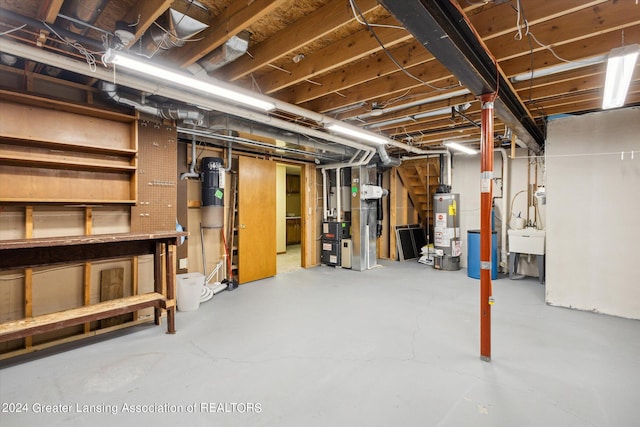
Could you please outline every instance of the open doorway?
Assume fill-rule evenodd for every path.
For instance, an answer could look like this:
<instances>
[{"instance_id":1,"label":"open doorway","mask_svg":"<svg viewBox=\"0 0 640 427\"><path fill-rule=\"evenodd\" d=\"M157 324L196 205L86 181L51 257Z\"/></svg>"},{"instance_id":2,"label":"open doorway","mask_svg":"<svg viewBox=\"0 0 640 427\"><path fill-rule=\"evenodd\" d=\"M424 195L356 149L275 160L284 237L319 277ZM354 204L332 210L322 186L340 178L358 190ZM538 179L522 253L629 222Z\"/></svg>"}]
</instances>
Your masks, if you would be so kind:
<instances>
[{"instance_id":1,"label":"open doorway","mask_svg":"<svg viewBox=\"0 0 640 427\"><path fill-rule=\"evenodd\" d=\"M276 244L277 256L277 274L301 268L302 260L301 246L303 226L302 217L301 172L301 166L282 164L277 164L276 193L276 228L277 240Z\"/></svg>"}]
</instances>

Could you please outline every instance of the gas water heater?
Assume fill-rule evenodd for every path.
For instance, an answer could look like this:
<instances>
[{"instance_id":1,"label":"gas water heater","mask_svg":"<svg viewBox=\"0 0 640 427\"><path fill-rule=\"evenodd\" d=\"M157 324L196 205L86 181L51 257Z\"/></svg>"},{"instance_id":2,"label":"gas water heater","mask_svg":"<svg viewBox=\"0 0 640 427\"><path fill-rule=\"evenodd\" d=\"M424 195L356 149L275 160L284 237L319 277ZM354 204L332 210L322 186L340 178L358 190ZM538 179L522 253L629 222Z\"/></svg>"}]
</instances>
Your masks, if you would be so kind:
<instances>
[{"instance_id":1,"label":"gas water heater","mask_svg":"<svg viewBox=\"0 0 640 427\"><path fill-rule=\"evenodd\" d=\"M434 247L435 251L434 264L435 269L447 270L451 271L460 269L460 257L461 253L460 238L460 221L459 217L460 209L459 194L449 193L436 193L434 196Z\"/></svg>"}]
</instances>

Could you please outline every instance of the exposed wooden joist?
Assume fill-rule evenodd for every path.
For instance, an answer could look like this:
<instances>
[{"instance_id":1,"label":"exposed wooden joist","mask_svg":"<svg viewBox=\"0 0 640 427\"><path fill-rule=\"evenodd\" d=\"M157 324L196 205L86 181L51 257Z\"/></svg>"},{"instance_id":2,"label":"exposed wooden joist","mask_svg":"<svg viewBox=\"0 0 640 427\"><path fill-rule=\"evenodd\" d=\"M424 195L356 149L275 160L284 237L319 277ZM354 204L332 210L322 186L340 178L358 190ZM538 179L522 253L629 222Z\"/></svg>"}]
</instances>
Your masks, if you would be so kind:
<instances>
[{"instance_id":1,"label":"exposed wooden joist","mask_svg":"<svg viewBox=\"0 0 640 427\"><path fill-rule=\"evenodd\" d=\"M251 25L284 4L287 0L247 0L245 1L234 1L219 15L209 22L209 27L198 35L202 40L187 44L179 50L175 50L166 56L168 61L179 66L188 66L223 44L233 36Z\"/></svg>"},{"instance_id":2,"label":"exposed wooden joist","mask_svg":"<svg viewBox=\"0 0 640 427\"><path fill-rule=\"evenodd\" d=\"M409 90L414 90L418 92L432 92L436 93L441 91L433 88L443 88L461 89L457 80L453 79L451 75L439 62L430 61L412 70L412 75L433 86L432 88L401 72L392 74L367 83L352 87L340 92L302 104L306 108L322 112L353 104L357 102L371 100L381 102L387 97L395 97L403 94ZM449 80L441 80L444 78Z\"/></svg>"},{"instance_id":3,"label":"exposed wooden joist","mask_svg":"<svg viewBox=\"0 0 640 427\"><path fill-rule=\"evenodd\" d=\"M554 47L554 52L560 57L569 60L578 60L594 56L606 54L614 47L620 46L620 42L612 46L611 39L611 34L600 34L587 40L582 40ZM547 48L535 53L532 58L528 55L515 58L500 62L500 66L507 76L512 76L529 71L533 60L533 66L534 70L548 67L562 63ZM636 40L640 39L640 25L637 24L626 27L624 31L626 40Z\"/></svg>"},{"instance_id":4,"label":"exposed wooden joist","mask_svg":"<svg viewBox=\"0 0 640 427\"><path fill-rule=\"evenodd\" d=\"M136 6L129 11L125 17L124 21L128 23L137 23L135 30L134 40L130 43L129 47L133 46L136 41L146 32L153 23L156 20L170 7L174 0L146 0L137 2Z\"/></svg>"},{"instance_id":5,"label":"exposed wooden joist","mask_svg":"<svg viewBox=\"0 0 640 427\"><path fill-rule=\"evenodd\" d=\"M272 93L308 79L312 79L316 76L342 67L352 62L359 60L382 50L381 46L368 30L364 29L353 35L313 53L309 58L296 64L291 64L287 74L275 69L260 78L259 85L265 93ZM376 34L388 49L412 39L412 35L403 29L382 27L376 29ZM398 23L391 18L382 22L387 25L393 25Z\"/></svg>"},{"instance_id":6,"label":"exposed wooden joist","mask_svg":"<svg viewBox=\"0 0 640 427\"><path fill-rule=\"evenodd\" d=\"M37 17L39 20L47 22L49 24L53 24L57 17L64 2L64 0L43 0L40 6Z\"/></svg>"},{"instance_id":7,"label":"exposed wooden joist","mask_svg":"<svg viewBox=\"0 0 640 427\"><path fill-rule=\"evenodd\" d=\"M614 2L607 8L596 7L584 9L574 13L548 20L539 24L529 26L529 31L543 44L553 46L554 50L561 45L586 40L598 35L635 25L640 24L640 13L629 14L627 5L622 2ZM529 56L531 49L535 53L545 49L534 40L530 40L524 34L522 40L516 40L511 32L497 38L484 41L490 51L498 53L496 58L500 61L525 55ZM591 23L588 34L584 32L585 22Z\"/></svg>"},{"instance_id":8,"label":"exposed wooden joist","mask_svg":"<svg viewBox=\"0 0 640 427\"><path fill-rule=\"evenodd\" d=\"M242 56L219 72L217 77L229 81L234 81L251 73L286 55L291 53L329 34L344 25L354 20L350 7L342 0L332 0L321 8L288 26L276 35L251 48L252 56ZM366 14L380 6L376 0L359 0L358 5L362 12Z\"/></svg>"},{"instance_id":9,"label":"exposed wooden joist","mask_svg":"<svg viewBox=\"0 0 640 427\"><path fill-rule=\"evenodd\" d=\"M507 34L513 37L516 29L517 14L513 2L505 2L494 6L466 13L478 33L486 40ZM567 15L579 10L592 7L603 3L607 3L609 0L594 0L590 1L578 0L565 0L561 1L531 1L524 3L524 10L526 18L530 26L561 16Z\"/></svg>"},{"instance_id":10,"label":"exposed wooden joist","mask_svg":"<svg viewBox=\"0 0 640 427\"><path fill-rule=\"evenodd\" d=\"M370 55L367 60L353 64L347 65L335 71L312 79L316 84L304 83L293 86L279 92L276 96L284 101L297 104L310 101L334 92L340 92L357 85L370 82L375 85L375 80L400 71L397 66L392 62L384 51L379 51ZM411 69L434 59L432 55L417 42L412 42L389 50L392 56L399 59L404 68L412 72Z\"/></svg>"}]
</instances>

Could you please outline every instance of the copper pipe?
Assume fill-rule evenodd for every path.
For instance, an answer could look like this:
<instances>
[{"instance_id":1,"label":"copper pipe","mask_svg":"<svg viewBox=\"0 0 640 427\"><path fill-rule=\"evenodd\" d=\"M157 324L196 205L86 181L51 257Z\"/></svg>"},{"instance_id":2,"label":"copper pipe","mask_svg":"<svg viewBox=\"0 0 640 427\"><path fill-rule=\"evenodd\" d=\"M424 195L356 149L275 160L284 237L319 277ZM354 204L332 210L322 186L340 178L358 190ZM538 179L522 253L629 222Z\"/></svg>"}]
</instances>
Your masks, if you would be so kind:
<instances>
[{"instance_id":1,"label":"copper pipe","mask_svg":"<svg viewBox=\"0 0 640 427\"><path fill-rule=\"evenodd\" d=\"M492 238L491 219L494 152L493 147L493 121L495 93L481 94L482 111L481 124L482 137L481 142L481 202L480 225L480 258L481 262L480 279L480 352L481 360L491 361L491 306L493 302L491 277L492 267Z\"/></svg>"}]
</instances>

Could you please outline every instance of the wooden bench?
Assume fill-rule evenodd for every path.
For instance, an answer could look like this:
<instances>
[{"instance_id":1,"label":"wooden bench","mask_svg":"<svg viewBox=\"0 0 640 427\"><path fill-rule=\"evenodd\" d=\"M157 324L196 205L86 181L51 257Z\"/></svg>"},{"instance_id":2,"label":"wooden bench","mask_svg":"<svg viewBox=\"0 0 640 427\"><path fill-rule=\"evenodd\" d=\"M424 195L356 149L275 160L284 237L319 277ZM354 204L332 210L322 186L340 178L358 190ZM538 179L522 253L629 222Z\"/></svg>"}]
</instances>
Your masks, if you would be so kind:
<instances>
[{"instance_id":1,"label":"wooden bench","mask_svg":"<svg viewBox=\"0 0 640 427\"><path fill-rule=\"evenodd\" d=\"M167 333L175 333L175 248L178 238L189 233L168 231L151 233L123 233L98 235L8 240L0 241L0 271L49 265L122 258L150 254L154 256L154 292L111 300L53 313L0 323L0 342L27 337L68 327L137 311L144 308L154 308L155 323L160 325L160 315L163 308L167 313Z\"/></svg>"},{"instance_id":2,"label":"wooden bench","mask_svg":"<svg viewBox=\"0 0 640 427\"><path fill-rule=\"evenodd\" d=\"M153 307L165 309L173 305L173 301L169 301L161 294L154 292L102 302L95 304L29 318L0 323L0 342L12 340L60 329L85 323L104 319L110 317L133 312L141 309Z\"/></svg>"}]
</instances>

